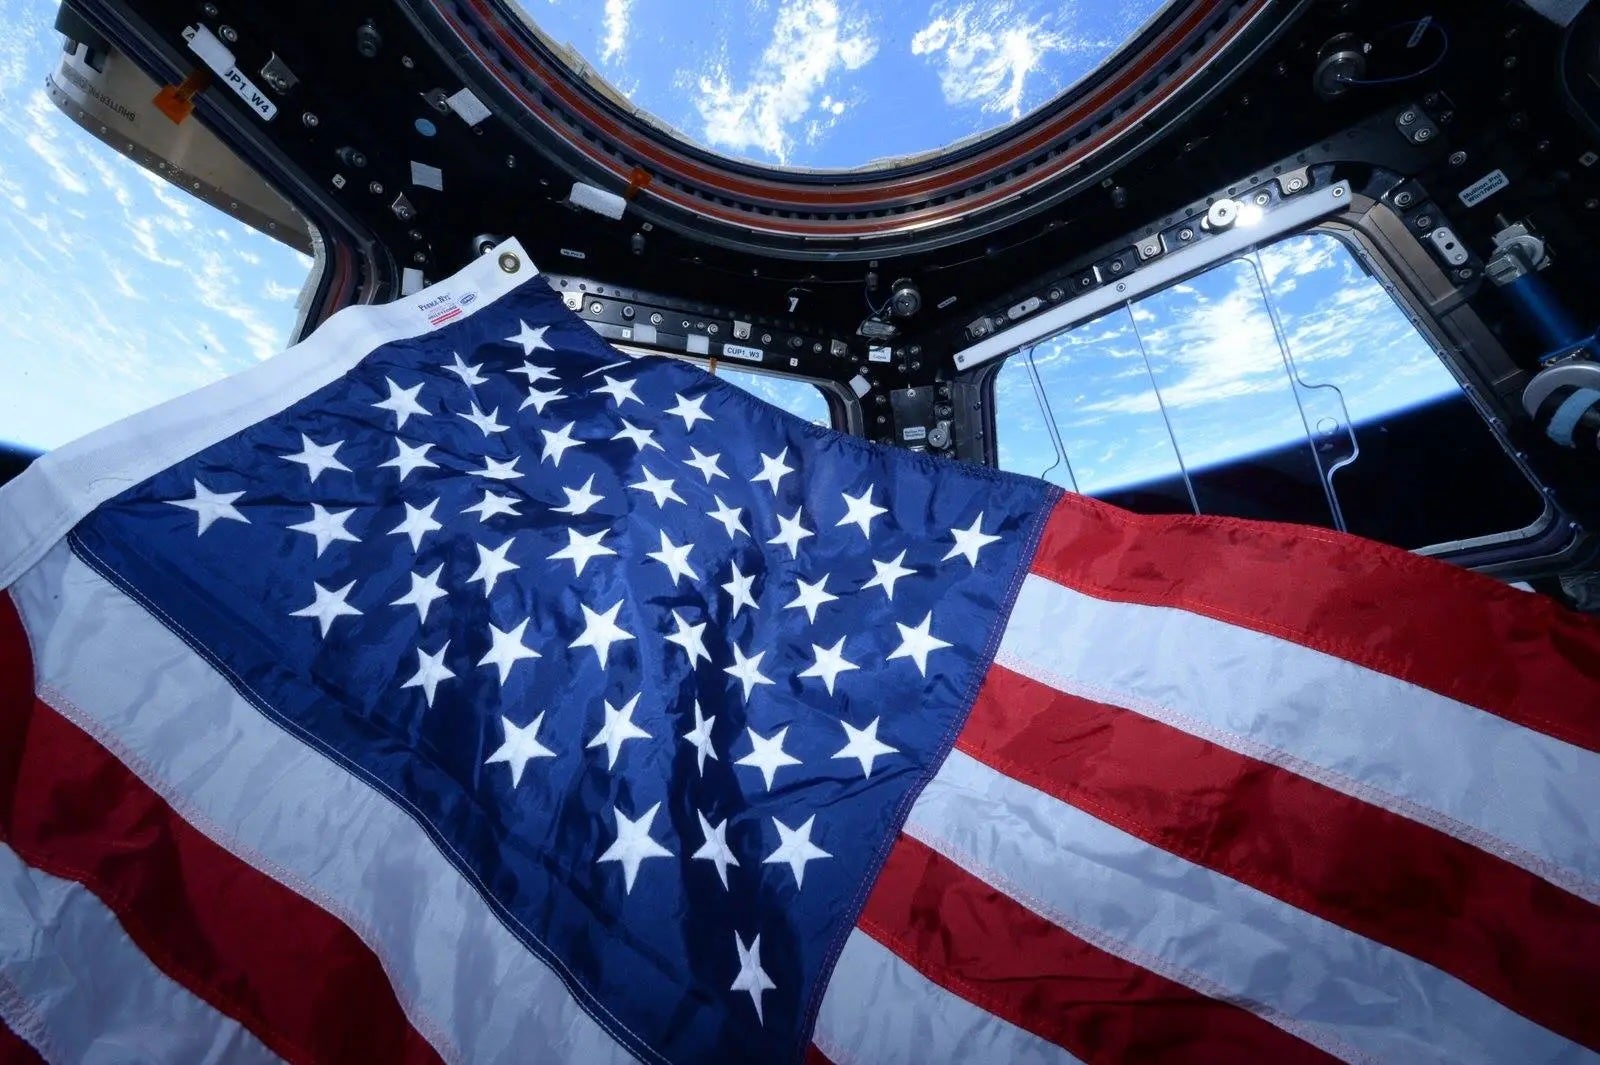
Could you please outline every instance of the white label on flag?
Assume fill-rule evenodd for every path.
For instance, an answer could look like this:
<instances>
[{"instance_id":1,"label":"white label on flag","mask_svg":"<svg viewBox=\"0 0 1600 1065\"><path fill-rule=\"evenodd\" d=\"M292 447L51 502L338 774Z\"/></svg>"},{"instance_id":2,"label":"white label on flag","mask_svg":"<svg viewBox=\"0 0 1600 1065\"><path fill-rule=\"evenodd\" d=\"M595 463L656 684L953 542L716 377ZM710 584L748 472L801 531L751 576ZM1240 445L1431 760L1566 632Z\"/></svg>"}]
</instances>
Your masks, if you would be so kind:
<instances>
[{"instance_id":1,"label":"white label on flag","mask_svg":"<svg viewBox=\"0 0 1600 1065\"><path fill-rule=\"evenodd\" d=\"M475 126L491 115L491 111L468 89L464 88L447 98L448 105L470 126Z\"/></svg>"},{"instance_id":2,"label":"white label on flag","mask_svg":"<svg viewBox=\"0 0 1600 1065\"><path fill-rule=\"evenodd\" d=\"M1459 192L1459 198L1468 207L1475 206L1492 195L1508 187L1510 183L1503 171L1496 169Z\"/></svg>"},{"instance_id":3,"label":"white label on flag","mask_svg":"<svg viewBox=\"0 0 1600 1065\"><path fill-rule=\"evenodd\" d=\"M737 345L729 343L723 345L723 352L726 357L735 358L749 361L758 362L762 360L764 353L761 348Z\"/></svg>"},{"instance_id":4,"label":"white label on flag","mask_svg":"<svg viewBox=\"0 0 1600 1065\"><path fill-rule=\"evenodd\" d=\"M274 119L278 107L236 67L232 52L203 26L185 28L183 35L196 55L219 76L221 80L265 120Z\"/></svg>"}]
</instances>

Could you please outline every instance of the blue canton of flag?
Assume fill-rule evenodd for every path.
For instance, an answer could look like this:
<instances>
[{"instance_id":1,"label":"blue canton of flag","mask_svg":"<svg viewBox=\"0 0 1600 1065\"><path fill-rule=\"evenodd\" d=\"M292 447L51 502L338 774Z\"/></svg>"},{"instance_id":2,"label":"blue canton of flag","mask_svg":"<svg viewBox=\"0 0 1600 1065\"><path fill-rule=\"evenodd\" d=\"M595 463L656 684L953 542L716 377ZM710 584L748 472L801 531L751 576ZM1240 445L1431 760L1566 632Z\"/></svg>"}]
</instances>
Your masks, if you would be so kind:
<instances>
[{"instance_id":1,"label":"blue canton of flag","mask_svg":"<svg viewBox=\"0 0 1600 1065\"><path fill-rule=\"evenodd\" d=\"M599 1023L643 1060L790 1060L802 1053L825 981L911 801L947 753L983 676L1053 491L1047 485L886 449L811 426L681 362L624 356L604 343L537 278L474 314L374 351L349 372L296 404L127 490L75 528L76 554L164 619L272 720L378 788L421 824L512 931L556 972ZM438 966L473 945L436 943Z\"/></svg>"}]
</instances>

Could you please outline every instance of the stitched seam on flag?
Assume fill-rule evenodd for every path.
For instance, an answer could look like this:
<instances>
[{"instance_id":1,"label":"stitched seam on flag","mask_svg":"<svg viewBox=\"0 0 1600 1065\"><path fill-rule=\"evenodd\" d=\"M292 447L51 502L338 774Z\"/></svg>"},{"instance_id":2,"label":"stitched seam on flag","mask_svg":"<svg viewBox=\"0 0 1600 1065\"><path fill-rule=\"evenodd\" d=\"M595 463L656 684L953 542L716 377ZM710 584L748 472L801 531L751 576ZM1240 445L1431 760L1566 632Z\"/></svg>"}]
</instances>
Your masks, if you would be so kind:
<instances>
[{"instance_id":1,"label":"stitched seam on flag","mask_svg":"<svg viewBox=\"0 0 1600 1065\"><path fill-rule=\"evenodd\" d=\"M253 1033L274 1053L293 1061L310 1062L316 1059L307 1049L262 1015L259 1009L243 1001L234 1008L219 984L202 973L180 962L177 957L127 905L126 896L120 891L96 892L87 884L93 875L70 862L53 859L43 852L19 846L14 839L6 842L25 863L50 875L73 882L76 887L98 899L124 929L132 946L143 953L158 970L225 1018Z\"/></svg>"},{"instance_id":2,"label":"stitched seam on flag","mask_svg":"<svg viewBox=\"0 0 1600 1065\"><path fill-rule=\"evenodd\" d=\"M824 957L807 1006L801 1015L799 1052L801 1056L810 1041L825 992L850 933L865 909L867 898L909 816L912 806L948 757L970 716L990 665L998 651L1013 609L1062 490L1051 485L1030 519L1009 585L1001 598L987 637L972 665L962 705L964 709L952 717L951 725L942 735L924 772L912 782L891 816L889 829L868 861L856 893L848 907L849 921L844 921Z\"/></svg>"},{"instance_id":3,"label":"stitched seam on flag","mask_svg":"<svg viewBox=\"0 0 1600 1065\"><path fill-rule=\"evenodd\" d=\"M1347 795L1423 825L1496 856L1596 905L1600 905L1600 885L1543 857L1524 850L1484 830L1403 797L1387 793L1367 783L1160 704L1123 692L1114 691L1058 673L1050 668L1003 651L994 660L1007 669L1070 694L1128 710L1243 755L1289 771ZM991 761L987 751L981 760Z\"/></svg>"},{"instance_id":4,"label":"stitched seam on flag","mask_svg":"<svg viewBox=\"0 0 1600 1065\"><path fill-rule=\"evenodd\" d=\"M0 971L0 1019L14 1032L29 1043L41 1057L50 1062L66 1061L67 1057L56 1043L45 1021L21 992L4 973Z\"/></svg>"},{"instance_id":5,"label":"stitched seam on flag","mask_svg":"<svg viewBox=\"0 0 1600 1065\"><path fill-rule=\"evenodd\" d=\"M911 828L907 833L975 877L990 884L1042 918L1106 952L1185 986L1207 997L1246 1010L1294 1036L1348 1062L1364 1064L1378 1060L1346 1043L1320 1026L1289 1016L1266 1004L1232 992L1206 977L1159 956L1147 953L1097 928L1081 923L1025 890L999 871L987 867L949 841Z\"/></svg>"},{"instance_id":6,"label":"stitched seam on flag","mask_svg":"<svg viewBox=\"0 0 1600 1065\"><path fill-rule=\"evenodd\" d=\"M356 762L345 757L279 711L181 625L108 566L74 531L68 535L69 546L103 577L141 605L222 675L240 694L278 728L368 784L376 794L385 797L408 814L438 850L470 885L503 926L525 945L567 986L575 1003L637 1056L647 1056L663 1065L672 1063L615 1017L589 992L554 952L520 922L486 886L455 849L438 832L422 812L403 795L395 791Z\"/></svg>"},{"instance_id":7,"label":"stitched seam on flag","mask_svg":"<svg viewBox=\"0 0 1600 1065\"><path fill-rule=\"evenodd\" d=\"M302 896L342 922L373 952L389 979L399 1005L415 1029L448 1062L465 1062L465 1057L417 1006L406 990L394 983L393 970L370 927L325 893L245 845L175 791L167 788L157 769L131 749L124 747L112 732L102 729L95 719L64 694L47 685L40 688L37 697L113 755L180 816L235 859Z\"/></svg>"},{"instance_id":8,"label":"stitched seam on flag","mask_svg":"<svg viewBox=\"0 0 1600 1065\"><path fill-rule=\"evenodd\" d=\"M1374 662L1370 668L1422 689L1436 691L1408 678L1411 671L1405 659L1352 641L1338 640L1180 593L1169 598L1117 590L1079 580L1064 569L1045 563L1035 570L1038 575L1091 596L1110 601L1178 609L1231 622L1352 661ZM1409 570L1432 581L1447 581L1480 596L1485 590L1504 591L1500 585L1478 574L1367 540L1327 530L1296 526L1293 531L1298 538L1367 556L1384 565L1403 571ZM1223 529L1235 533L1242 528L1262 535L1283 536L1283 527L1268 522L1207 516L1150 516L1129 514L1087 497L1080 497L1086 509L1099 511L1098 517L1124 528L1159 529L1165 526ZM1523 705L1517 710L1525 722L1558 739L1586 749L1594 749L1564 724ZM1437 691L1441 695L1464 702L1456 693ZM1479 710L1510 721L1491 709L1474 706Z\"/></svg>"}]
</instances>

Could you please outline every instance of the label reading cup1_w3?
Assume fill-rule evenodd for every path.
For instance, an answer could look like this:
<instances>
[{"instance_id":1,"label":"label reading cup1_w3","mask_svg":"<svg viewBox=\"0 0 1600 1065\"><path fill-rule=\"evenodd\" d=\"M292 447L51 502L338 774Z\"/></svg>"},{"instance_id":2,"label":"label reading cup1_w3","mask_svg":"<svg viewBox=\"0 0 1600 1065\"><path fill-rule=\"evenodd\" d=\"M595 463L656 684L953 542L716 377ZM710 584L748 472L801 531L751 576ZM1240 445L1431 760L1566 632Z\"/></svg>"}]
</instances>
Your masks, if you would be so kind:
<instances>
[{"instance_id":1,"label":"label reading cup1_w3","mask_svg":"<svg viewBox=\"0 0 1600 1065\"><path fill-rule=\"evenodd\" d=\"M723 347L723 353L725 357L740 359L745 361L760 362L765 354L761 348L751 347L725 343Z\"/></svg>"}]
</instances>

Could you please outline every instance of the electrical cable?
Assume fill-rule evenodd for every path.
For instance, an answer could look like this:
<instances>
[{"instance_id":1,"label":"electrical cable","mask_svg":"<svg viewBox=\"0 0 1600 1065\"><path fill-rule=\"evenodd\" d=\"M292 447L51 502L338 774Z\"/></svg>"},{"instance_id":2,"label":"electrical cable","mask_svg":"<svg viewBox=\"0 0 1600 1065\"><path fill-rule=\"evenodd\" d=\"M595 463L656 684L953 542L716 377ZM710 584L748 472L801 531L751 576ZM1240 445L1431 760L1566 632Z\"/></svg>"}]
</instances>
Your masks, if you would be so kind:
<instances>
[{"instance_id":1,"label":"electrical cable","mask_svg":"<svg viewBox=\"0 0 1600 1065\"><path fill-rule=\"evenodd\" d=\"M1381 78L1354 78L1340 75L1337 80L1344 84L1354 86L1374 86L1407 82L1431 73L1443 63L1450 50L1450 38L1443 24L1435 17L1430 15L1423 18L1395 24L1376 34L1375 39L1399 30L1423 26L1424 35L1430 30L1437 30L1440 40L1440 50L1429 63L1420 69L1406 74Z\"/></svg>"}]
</instances>

